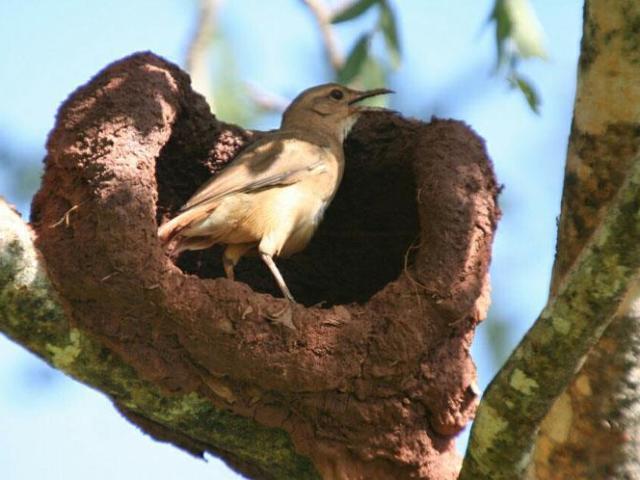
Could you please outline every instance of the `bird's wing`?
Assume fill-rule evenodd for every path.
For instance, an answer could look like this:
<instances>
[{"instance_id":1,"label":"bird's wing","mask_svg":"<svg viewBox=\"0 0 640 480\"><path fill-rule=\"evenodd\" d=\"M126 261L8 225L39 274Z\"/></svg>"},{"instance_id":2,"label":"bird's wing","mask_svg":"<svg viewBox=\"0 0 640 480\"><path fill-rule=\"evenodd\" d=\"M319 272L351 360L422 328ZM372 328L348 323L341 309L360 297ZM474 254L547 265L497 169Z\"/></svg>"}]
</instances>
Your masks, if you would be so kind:
<instances>
[{"instance_id":1,"label":"bird's wing","mask_svg":"<svg viewBox=\"0 0 640 480\"><path fill-rule=\"evenodd\" d=\"M313 143L295 138L293 135L273 134L266 136L241 154L216 176L204 184L188 201L180 210L180 215L197 207L203 207L211 203L215 203L223 197L232 193L249 192L272 186L293 184L299 181L307 175L321 173L324 169L324 162L329 154L327 149Z\"/></svg>"}]
</instances>

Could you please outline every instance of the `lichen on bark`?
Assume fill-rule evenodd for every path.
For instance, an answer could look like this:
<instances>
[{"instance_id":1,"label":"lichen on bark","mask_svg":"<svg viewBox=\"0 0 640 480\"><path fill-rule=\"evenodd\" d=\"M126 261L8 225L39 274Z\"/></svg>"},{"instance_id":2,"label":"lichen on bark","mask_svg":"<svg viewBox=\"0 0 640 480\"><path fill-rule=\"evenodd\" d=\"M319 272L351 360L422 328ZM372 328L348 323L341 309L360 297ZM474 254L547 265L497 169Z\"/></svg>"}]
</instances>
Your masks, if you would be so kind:
<instances>
[{"instance_id":1,"label":"lichen on bark","mask_svg":"<svg viewBox=\"0 0 640 480\"><path fill-rule=\"evenodd\" d=\"M569 142L561 215L559 225L557 254L552 278L551 295L555 295L587 241L610 211L611 201L638 160L636 156L640 146L640 73L638 33L640 7L637 2L589 0L585 2L584 22L573 125ZM554 406L543 423L536 447L535 478L548 479L577 478L634 478L640 476L637 454L640 444L639 390L640 377L636 366L640 358L638 322L640 318L636 309L620 310L587 358L581 371ZM558 434L557 425L564 425L562 435Z\"/></svg>"},{"instance_id":2,"label":"lichen on bark","mask_svg":"<svg viewBox=\"0 0 640 480\"><path fill-rule=\"evenodd\" d=\"M178 441L172 437L171 442L197 456L202 456L206 451L224 456L239 470L259 478L278 479L301 478L320 478L307 458L296 454L288 435L282 430L263 427L251 421L216 408L205 398L195 393L184 395L168 395L156 386L141 379L133 369L112 352L78 329L71 327L32 243L32 232L15 211L0 198L0 331L59 370L107 395L126 414L135 414L138 421L154 422L181 434Z\"/></svg>"},{"instance_id":3,"label":"lichen on bark","mask_svg":"<svg viewBox=\"0 0 640 480\"><path fill-rule=\"evenodd\" d=\"M546 308L489 387L479 409L478 418L498 416L509 424L497 432L491 421L476 422L460 478L526 478L549 479L580 478L635 478L640 474L637 458L640 418L637 414L639 375L636 367L638 359L638 259L640 164L640 128L638 124L640 99L637 28L640 11L638 4L624 0L586 0L574 117L568 152L556 257L550 295ZM520 380L526 377L542 388L531 397ZM516 371L522 371L525 376L513 381Z\"/></svg>"},{"instance_id":4,"label":"lichen on bark","mask_svg":"<svg viewBox=\"0 0 640 480\"><path fill-rule=\"evenodd\" d=\"M567 274L556 295L549 302L534 324L488 387L479 409L477 422L472 429L470 443L460 479L486 478L501 479L521 478L529 466L533 449L540 424L555 400L564 390L581 366L586 355L612 320L636 294L637 273L640 268L640 197L640 161L636 158L625 182L610 205L602 223Z\"/></svg>"}]
</instances>

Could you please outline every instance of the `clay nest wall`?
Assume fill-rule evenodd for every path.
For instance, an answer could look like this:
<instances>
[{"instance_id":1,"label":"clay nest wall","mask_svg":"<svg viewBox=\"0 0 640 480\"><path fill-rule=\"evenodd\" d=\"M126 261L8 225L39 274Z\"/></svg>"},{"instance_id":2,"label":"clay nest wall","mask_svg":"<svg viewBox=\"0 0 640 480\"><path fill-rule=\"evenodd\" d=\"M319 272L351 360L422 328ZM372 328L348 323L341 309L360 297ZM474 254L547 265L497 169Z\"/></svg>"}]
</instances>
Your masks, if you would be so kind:
<instances>
[{"instance_id":1,"label":"clay nest wall","mask_svg":"<svg viewBox=\"0 0 640 480\"><path fill-rule=\"evenodd\" d=\"M111 65L71 95L62 106L49 139L43 185L34 200L32 220L47 269L73 325L96 338L135 369L141 377L162 387L167 395L196 392L221 409L288 432L298 453L309 457L324 478L454 478L460 463L454 451L454 436L472 419L476 406L475 369L468 352L475 328L488 309L488 270L492 240L499 214L496 181L482 140L461 122L434 120L427 124L388 112L366 114L346 141L346 170L341 187L309 249L278 264L300 304L293 311L294 330L270 322L269 315L284 306L268 271L257 259L242 259L235 283L223 278L219 251L188 252L178 259L168 258L157 240L156 229L211 175L218 171L259 134L220 122L210 112L203 98L191 90L188 76L173 65L151 53L139 53ZM137 414L130 418L165 440L188 447L185 437L167 430L159 434ZM269 472L256 473L246 458L243 470L269 479ZM225 453L224 446L202 445L198 448ZM239 464L231 450L226 457Z\"/></svg>"}]
</instances>

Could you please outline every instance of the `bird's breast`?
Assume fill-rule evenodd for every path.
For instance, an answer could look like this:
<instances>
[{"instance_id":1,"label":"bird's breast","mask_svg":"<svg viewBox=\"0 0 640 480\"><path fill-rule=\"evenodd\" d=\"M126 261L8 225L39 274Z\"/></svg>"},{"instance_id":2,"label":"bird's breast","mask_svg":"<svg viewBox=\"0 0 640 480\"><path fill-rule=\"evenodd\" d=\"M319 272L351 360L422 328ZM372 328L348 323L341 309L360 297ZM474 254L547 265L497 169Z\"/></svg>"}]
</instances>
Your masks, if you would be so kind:
<instances>
[{"instance_id":1,"label":"bird's breast","mask_svg":"<svg viewBox=\"0 0 640 480\"><path fill-rule=\"evenodd\" d=\"M298 189L293 189L290 196L291 202L288 209L290 213L291 223L288 227L286 233L279 228L286 225L277 226L275 231L280 230L285 237L278 252L279 256L287 257L304 249L308 244L316 231L326 209L328 202L321 198L309 194Z\"/></svg>"},{"instance_id":2,"label":"bird's breast","mask_svg":"<svg viewBox=\"0 0 640 480\"><path fill-rule=\"evenodd\" d=\"M227 244L254 243L259 245L260 251L278 256L289 256L302 250L307 246L318 227L330 202L333 198L340 182L342 174L341 158L327 156L327 160L312 168L305 176L295 183L287 185L277 185L257 191L230 194L220 201L219 206L185 233L194 236L213 236L216 242Z\"/></svg>"}]
</instances>

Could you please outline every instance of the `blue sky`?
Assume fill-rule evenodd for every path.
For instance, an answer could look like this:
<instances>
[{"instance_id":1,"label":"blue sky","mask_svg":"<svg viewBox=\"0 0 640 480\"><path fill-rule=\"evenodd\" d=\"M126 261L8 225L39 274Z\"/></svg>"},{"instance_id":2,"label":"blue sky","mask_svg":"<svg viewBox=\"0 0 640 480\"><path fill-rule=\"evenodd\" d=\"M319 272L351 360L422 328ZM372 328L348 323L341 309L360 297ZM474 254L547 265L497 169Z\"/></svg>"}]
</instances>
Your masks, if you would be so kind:
<instances>
[{"instance_id":1,"label":"blue sky","mask_svg":"<svg viewBox=\"0 0 640 480\"><path fill-rule=\"evenodd\" d=\"M496 60L492 29L485 24L493 0L406 0L395 3L403 48L403 66L391 75L390 85L396 92L392 107L404 114L428 120L432 114L464 120L485 138L500 181L506 185L501 201L505 211L495 243L492 269L493 311L509 325L508 348L512 349L545 304L553 257L567 140L571 121L582 16L582 2L575 0L532 0L545 32L549 60L527 62L522 69L540 91L542 102L540 115L533 114L517 92L510 90L503 79L490 75ZM0 143L23 158L42 158L47 134L53 125L56 110L67 95L111 61L139 50L151 50L180 64L195 14L196 1L160 0L86 2L78 0L4 0L0 7ZM200 463L174 448L154 442L121 418L105 397L51 370L5 338L0 336L0 471L3 478L20 480L33 478L108 479L239 478L215 459ZM234 60L232 66L243 80L290 99L307 86L331 80L311 16L298 0L223 0L218 19ZM487 339L488 324L481 325L473 350L483 388L496 371ZM342 48L348 47L369 17L357 24L338 27ZM271 115L256 123L261 128L275 128L279 120ZM0 165L0 196L12 181Z\"/></svg>"}]
</instances>

